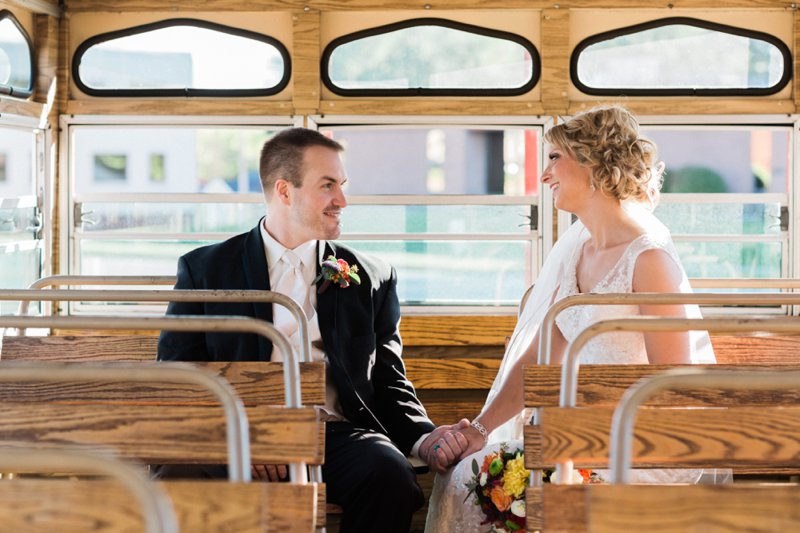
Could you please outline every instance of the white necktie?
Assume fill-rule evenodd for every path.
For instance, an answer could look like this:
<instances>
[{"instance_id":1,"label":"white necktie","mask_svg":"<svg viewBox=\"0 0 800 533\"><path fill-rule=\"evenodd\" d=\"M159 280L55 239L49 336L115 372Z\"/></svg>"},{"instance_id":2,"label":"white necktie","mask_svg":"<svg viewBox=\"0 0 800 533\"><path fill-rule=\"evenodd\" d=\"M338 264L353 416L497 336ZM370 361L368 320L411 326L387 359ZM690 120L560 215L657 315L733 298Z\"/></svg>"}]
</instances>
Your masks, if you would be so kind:
<instances>
[{"instance_id":1,"label":"white necktie","mask_svg":"<svg viewBox=\"0 0 800 533\"><path fill-rule=\"evenodd\" d=\"M308 287L306 287L301 268L303 262L290 250L286 250L280 260L285 266L282 276L272 284L272 290L286 295L293 299L308 313ZM298 329L296 319L287 308L276 304L273 307L273 322L276 328L282 332L290 339Z\"/></svg>"}]
</instances>

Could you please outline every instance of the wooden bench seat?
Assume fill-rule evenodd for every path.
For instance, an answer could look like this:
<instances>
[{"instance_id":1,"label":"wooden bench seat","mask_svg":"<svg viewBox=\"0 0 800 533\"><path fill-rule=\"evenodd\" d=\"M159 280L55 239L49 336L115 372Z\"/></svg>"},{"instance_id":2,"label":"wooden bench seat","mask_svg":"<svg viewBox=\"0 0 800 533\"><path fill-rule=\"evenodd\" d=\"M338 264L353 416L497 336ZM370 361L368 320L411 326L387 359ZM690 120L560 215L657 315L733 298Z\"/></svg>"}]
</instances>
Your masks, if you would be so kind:
<instances>
[{"instance_id":1,"label":"wooden bench seat","mask_svg":"<svg viewBox=\"0 0 800 533\"><path fill-rule=\"evenodd\" d=\"M230 531L245 533L262 533L292 531L315 531L314 515L308 511L314 507L319 487L315 484L299 485L284 483L232 483L225 481L169 481L158 483L167 492L175 511L180 531L203 533L220 533ZM54 531L61 533L83 533L96 530L128 532L143 531L143 522L135 501L119 484L103 480L23 479L0 483L0 499L5 510L0 516L2 530L23 533Z\"/></svg>"},{"instance_id":2,"label":"wooden bench seat","mask_svg":"<svg viewBox=\"0 0 800 533\"><path fill-rule=\"evenodd\" d=\"M562 485L548 484L542 489L529 488L526 492L527 501L540 501L541 515L528 514L528 531L534 531L544 524L545 531L564 533L583 533L587 532L616 533L623 531L652 531L662 533L684 533L688 531L700 531L711 533L739 531L780 533L800 530L800 487L794 484L778 485L696 485L690 486L650 485Z\"/></svg>"}]
</instances>

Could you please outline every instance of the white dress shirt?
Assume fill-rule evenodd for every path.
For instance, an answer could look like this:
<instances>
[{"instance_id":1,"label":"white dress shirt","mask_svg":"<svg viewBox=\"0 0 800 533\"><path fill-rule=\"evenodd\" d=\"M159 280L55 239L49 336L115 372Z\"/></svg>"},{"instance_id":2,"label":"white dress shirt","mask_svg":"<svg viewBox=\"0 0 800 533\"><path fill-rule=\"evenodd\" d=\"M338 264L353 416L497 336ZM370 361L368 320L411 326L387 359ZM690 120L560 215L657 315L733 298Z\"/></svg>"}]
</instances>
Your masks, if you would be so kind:
<instances>
[{"instance_id":1,"label":"white dress shirt","mask_svg":"<svg viewBox=\"0 0 800 533\"><path fill-rule=\"evenodd\" d=\"M315 288L312 284L317 272L317 264L322 264L325 245L324 241L311 240L291 250L302 262L301 270L308 290L308 302L314 313L308 313L312 361L324 361L326 365L326 401L323 411L326 416L326 420L345 420L338 398L338 393L330 374L330 365L326 354L314 345L321 345L321 335L319 327L318 316L315 311L317 307L317 294ZM286 262L280 260L287 248L270 235L263 222L260 226L261 233L264 244L270 281L279 279L284 273L284 269L290 268ZM429 434L426 433L417 440L411 451L412 456L419 457L419 446ZM298 331L290 337L290 341L299 353L300 340ZM280 357L274 350L272 361L279 361ZM277 304L273 304L273 312Z\"/></svg>"},{"instance_id":2,"label":"white dress shirt","mask_svg":"<svg viewBox=\"0 0 800 533\"><path fill-rule=\"evenodd\" d=\"M338 394L330 374L329 362L326 353L316 346L321 345L321 336L318 319L316 312L317 304L317 297L316 288L313 284L317 271L317 265L321 263L324 252L324 242L313 240L304 243L291 250L302 262L300 269L304 280L304 285L308 288L307 299L308 306L303 306L304 302L298 302L301 306L306 307L309 324L309 339L311 343L311 356L313 361L324 361L326 366L326 402L323 410L326 414L326 420L345 420L338 399ZM286 269L291 268L286 262L280 260L287 248L270 235L262 222L260 228L266 254L269 277L271 285L283 276ZM295 331L288 339L299 355L300 341L299 331ZM278 362L282 360L281 356L274 349L272 360ZM273 304L273 316L276 308L279 304Z\"/></svg>"}]
</instances>

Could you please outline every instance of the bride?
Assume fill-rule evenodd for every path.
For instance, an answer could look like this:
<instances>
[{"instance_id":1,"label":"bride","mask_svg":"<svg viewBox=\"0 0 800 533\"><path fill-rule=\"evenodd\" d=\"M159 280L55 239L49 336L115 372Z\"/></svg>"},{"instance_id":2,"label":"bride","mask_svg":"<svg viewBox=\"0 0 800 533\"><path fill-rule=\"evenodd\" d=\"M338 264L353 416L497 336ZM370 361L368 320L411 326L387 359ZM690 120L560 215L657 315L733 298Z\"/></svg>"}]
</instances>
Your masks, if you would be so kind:
<instances>
[{"instance_id":1,"label":"bride","mask_svg":"<svg viewBox=\"0 0 800 533\"><path fill-rule=\"evenodd\" d=\"M473 532L487 528L480 508L467 493L466 483L472 479L473 458L480 464L504 442L510 450L522 448L521 431L523 420L523 365L537 362L538 326L550 303L576 293L665 292L692 292L667 228L650 213L657 201L664 165L657 160L656 145L640 136L637 120L623 107L611 106L592 109L548 130L544 138L551 148L541 182L551 188L556 208L576 214L578 221L560 238L549 255L523 310L481 414L461 432L468 444L460 462L445 475L437 475L430 502L426 526L426 533ZM652 333L612 332L593 338L580 354L583 364L649 364L714 363L714 356L706 332L680 332ZM697 306L667 305L576 306L566 309L557 318L552 337L551 363L560 364L566 347L585 327L600 320L641 314L680 317L700 317ZM697 482L702 471L694 470L635 471L633 482Z\"/></svg>"}]
</instances>

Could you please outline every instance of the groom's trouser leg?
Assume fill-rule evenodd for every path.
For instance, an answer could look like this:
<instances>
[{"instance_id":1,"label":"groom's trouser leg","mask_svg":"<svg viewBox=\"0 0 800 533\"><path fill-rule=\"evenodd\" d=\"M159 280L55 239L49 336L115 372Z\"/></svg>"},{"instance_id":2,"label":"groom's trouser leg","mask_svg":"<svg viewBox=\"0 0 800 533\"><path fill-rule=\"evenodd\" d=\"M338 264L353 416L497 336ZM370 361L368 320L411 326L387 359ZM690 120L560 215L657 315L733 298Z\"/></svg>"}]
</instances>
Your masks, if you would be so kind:
<instances>
[{"instance_id":1,"label":"groom's trouser leg","mask_svg":"<svg viewBox=\"0 0 800 533\"><path fill-rule=\"evenodd\" d=\"M406 458L385 435L358 428L347 422L328 422L326 432L325 463L323 467L323 480L326 484L328 502L340 505L343 509L340 531L344 533L389 532L405 533L409 531L413 513L424 504L424 495L416 479L416 474Z\"/></svg>"}]
</instances>

